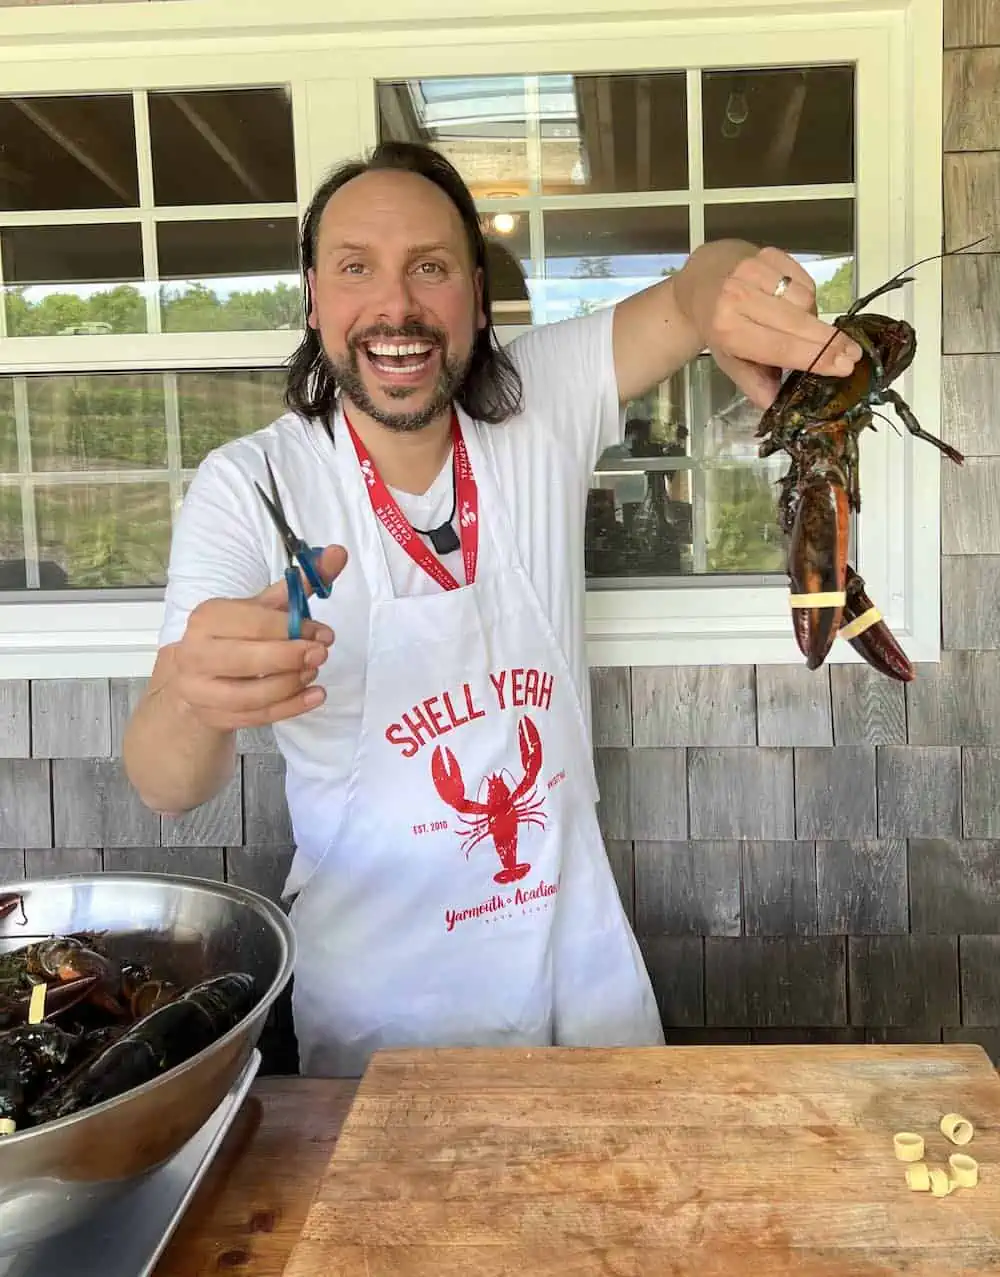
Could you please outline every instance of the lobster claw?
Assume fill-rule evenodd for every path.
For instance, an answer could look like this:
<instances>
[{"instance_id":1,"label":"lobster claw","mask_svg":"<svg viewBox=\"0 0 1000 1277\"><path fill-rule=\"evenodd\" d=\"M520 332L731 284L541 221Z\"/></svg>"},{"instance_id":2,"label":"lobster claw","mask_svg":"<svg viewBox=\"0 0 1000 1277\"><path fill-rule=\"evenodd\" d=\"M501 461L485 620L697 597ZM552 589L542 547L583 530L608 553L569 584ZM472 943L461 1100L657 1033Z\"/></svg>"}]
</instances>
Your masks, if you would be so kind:
<instances>
[{"instance_id":1,"label":"lobster claw","mask_svg":"<svg viewBox=\"0 0 1000 1277\"><path fill-rule=\"evenodd\" d=\"M22 906L23 902L23 896L19 893L4 893L0 895L0 919L4 918Z\"/></svg>"},{"instance_id":2,"label":"lobster claw","mask_svg":"<svg viewBox=\"0 0 1000 1277\"><path fill-rule=\"evenodd\" d=\"M848 565L847 572L846 599L843 611L843 623L839 633L867 663L882 674L903 682L913 681L915 674L914 667L885 623L876 607L866 593L864 579Z\"/></svg>"},{"instance_id":3,"label":"lobster claw","mask_svg":"<svg viewBox=\"0 0 1000 1277\"><path fill-rule=\"evenodd\" d=\"M542 763L542 751L540 735L536 726L530 718L526 716L518 723L518 737L521 762L526 774L526 781L528 789L537 778Z\"/></svg>"},{"instance_id":4,"label":"lobster claw","mask_svg":"<svg viewBox=\"0 0 1000 1277\"><path fill-rule=\"evenodd\" d=\"M835 478L823 477L810 481L799 490L789 543L786 567L790 582L794 633L800 650L806 658L807 668L816 669L825 661L840 628L846 596L847 551L849 528L849 503L845 486Z\"/></svg>"},{"instance_id":5,"label":"lobster claw","mask_svg":"<svg viewBox=\"0 0 1000 1277\"><path fill-rule=\"evenodd\" d=\"M457 807L462 804L465 798L464 782L459 764L451 750L437 745L432 756L431 765L432 780L439 795L444 802L453 807Z\"/></svg>"}]
</instances>

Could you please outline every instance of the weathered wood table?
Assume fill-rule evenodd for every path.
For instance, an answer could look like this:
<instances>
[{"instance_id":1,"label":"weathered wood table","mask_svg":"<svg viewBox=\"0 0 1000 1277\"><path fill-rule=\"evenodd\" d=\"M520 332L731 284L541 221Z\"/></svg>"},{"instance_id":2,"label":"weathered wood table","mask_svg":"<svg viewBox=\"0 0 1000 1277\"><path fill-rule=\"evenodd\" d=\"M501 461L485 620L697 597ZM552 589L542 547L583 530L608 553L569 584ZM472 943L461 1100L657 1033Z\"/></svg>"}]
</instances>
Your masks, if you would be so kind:
<instances>
[{"instance_id":1,"label":"weathered wood table","mask_svg":"<svg viewBox=\"0 0 1000 1277\"><path fill-rule=\"evenodd\" d=\"M980 1046L863 1046L729 1047L618 1051L397 1052L377 1056L362 1081L283 1277L665 1277L747 1277L869 1277L874 1274L1000 1273L1000 1080ZM955 1111L973 1123L976 1135L963 1151L981 1162L980 1184L942 1197L910 1190L893 1148L893 1134L909 1130L925 1137L928 1166L945 1166L956 1149L939 1131L940 1118Z\"/></svg>"},{"instance_id":2,"label":"weathered wood table","mask_svg":"<svg viewBox=\"0 0 1000 1277\"><path fill-rule=\"evenodd\" d=\"M257 1081L155 1271L155 1277L216 1277L229 1273L237 1277L282 1277L353 1097L357 1083L295 1078L264 1078Z\"/></svg>"}]
</instances>

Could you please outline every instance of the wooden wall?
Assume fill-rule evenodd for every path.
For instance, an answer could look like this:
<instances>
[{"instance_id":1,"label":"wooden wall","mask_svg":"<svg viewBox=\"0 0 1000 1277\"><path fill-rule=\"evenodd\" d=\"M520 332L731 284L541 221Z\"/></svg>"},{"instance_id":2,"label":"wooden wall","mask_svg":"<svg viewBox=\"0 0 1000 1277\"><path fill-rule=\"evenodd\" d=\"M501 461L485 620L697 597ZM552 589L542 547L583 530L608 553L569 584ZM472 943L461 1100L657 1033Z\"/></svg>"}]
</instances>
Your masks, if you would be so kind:
<instances>
[{"instance_id":1,"label":"wooden wall","mask_svg":"<svg viewBox=\"0 0 1000 1277\"><path fill-rule=\"evenodd\" d=\"M1000 1064L1000 408L1000 251L950 259L944 266L944 435L969 456L965 468L942 467L943 661L923 668L906 691L858 665L811 674L802 667L645 668L594 670L596 754L602 789L602 821L621 890L648 957L670 1040L746 1041L938 1039L981 1041ZM240 773L221 798L182 820L161 820L142 808L124 778L119 759L122 729L136 684L101 680L0 684L0 878L85 869L174 869L248 884L276 897L291 857L280 760L266 732L243 738ZM953 247L1000 230L1000 4L995 0L948 0L944 34L946 243Z\"/></svg>"}]
</instances>

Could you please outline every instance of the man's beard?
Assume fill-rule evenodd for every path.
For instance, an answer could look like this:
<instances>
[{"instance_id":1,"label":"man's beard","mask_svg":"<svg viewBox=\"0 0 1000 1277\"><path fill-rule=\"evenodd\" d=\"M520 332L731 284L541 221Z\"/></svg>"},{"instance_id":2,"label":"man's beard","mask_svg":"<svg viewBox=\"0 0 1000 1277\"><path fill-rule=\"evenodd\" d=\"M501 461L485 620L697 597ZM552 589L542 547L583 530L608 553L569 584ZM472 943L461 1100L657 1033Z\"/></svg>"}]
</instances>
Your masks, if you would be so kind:
<instances>
[{"instance_id":1,"label":"man's beard","mask_svg":"<svg viewBox=\"0 0 1000 1277\"><path fill-rule=\"evenodd\" d=\"M446 335L439 330L414 322L399 328L377 326L355 336L349 341L346 356L336 359L321 346L321 353L326 372L334 381L341 392L363 413L388 429L399 432L414 432L426 427L450 407L466 376L472 359L471 351L466 358L448 354ZM430 397L422 408L410 411L392 411L378 406L369 394L361 374L360 361L369 357L363 348L364 343L382 339L404 339L430 341L441 354L441 365L437 382ZM390 398L404 400L418 391L418 387L382 386L384 394Z\"/></svg>"}]
</instances>

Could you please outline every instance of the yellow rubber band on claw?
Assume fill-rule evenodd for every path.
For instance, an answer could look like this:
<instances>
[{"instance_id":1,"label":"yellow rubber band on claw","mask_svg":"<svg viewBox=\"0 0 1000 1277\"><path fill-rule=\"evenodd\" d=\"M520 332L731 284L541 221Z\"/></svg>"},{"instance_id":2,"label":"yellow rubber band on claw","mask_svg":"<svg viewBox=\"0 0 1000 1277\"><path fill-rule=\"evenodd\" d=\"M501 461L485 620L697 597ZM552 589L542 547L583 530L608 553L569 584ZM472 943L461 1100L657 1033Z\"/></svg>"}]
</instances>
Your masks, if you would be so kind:
<instances>
[{"instance_id":1,"label":"yellow rubber band on claw","mask_svg":"<svg viewBox=\"0 0 1000 1277\"><path fill-rule=\"evenodd\" d=\"M883 619L878 609L873 606L860 616L843 626L839 631L839 637L848 640L858 636Z\"/></svg>"},{"instance_id":2,"label":"yellow rubber band on claw","mask_svg":"<svg viewBox=\"0 0 1000 1277\"><path fill-rule=\"evenodd\" d=\"M28 1023L32 1025L40 1023L44 1017L45 1002L47 987L45 983L41 982L32 987L29 1004Z\"/></svg>"},{"instance_id":3,"label":"yellow rubber band on claw","mask_svg":"<svg viewBox=\"0 0 1000 1277\"><path fill-rule=\"evenodd\" d=\"M790 594L789 603L792 608L840 607L845 603L846 595L844 591L838 592L822 592L807 594Z\"/></svg>"}]
</instances>

